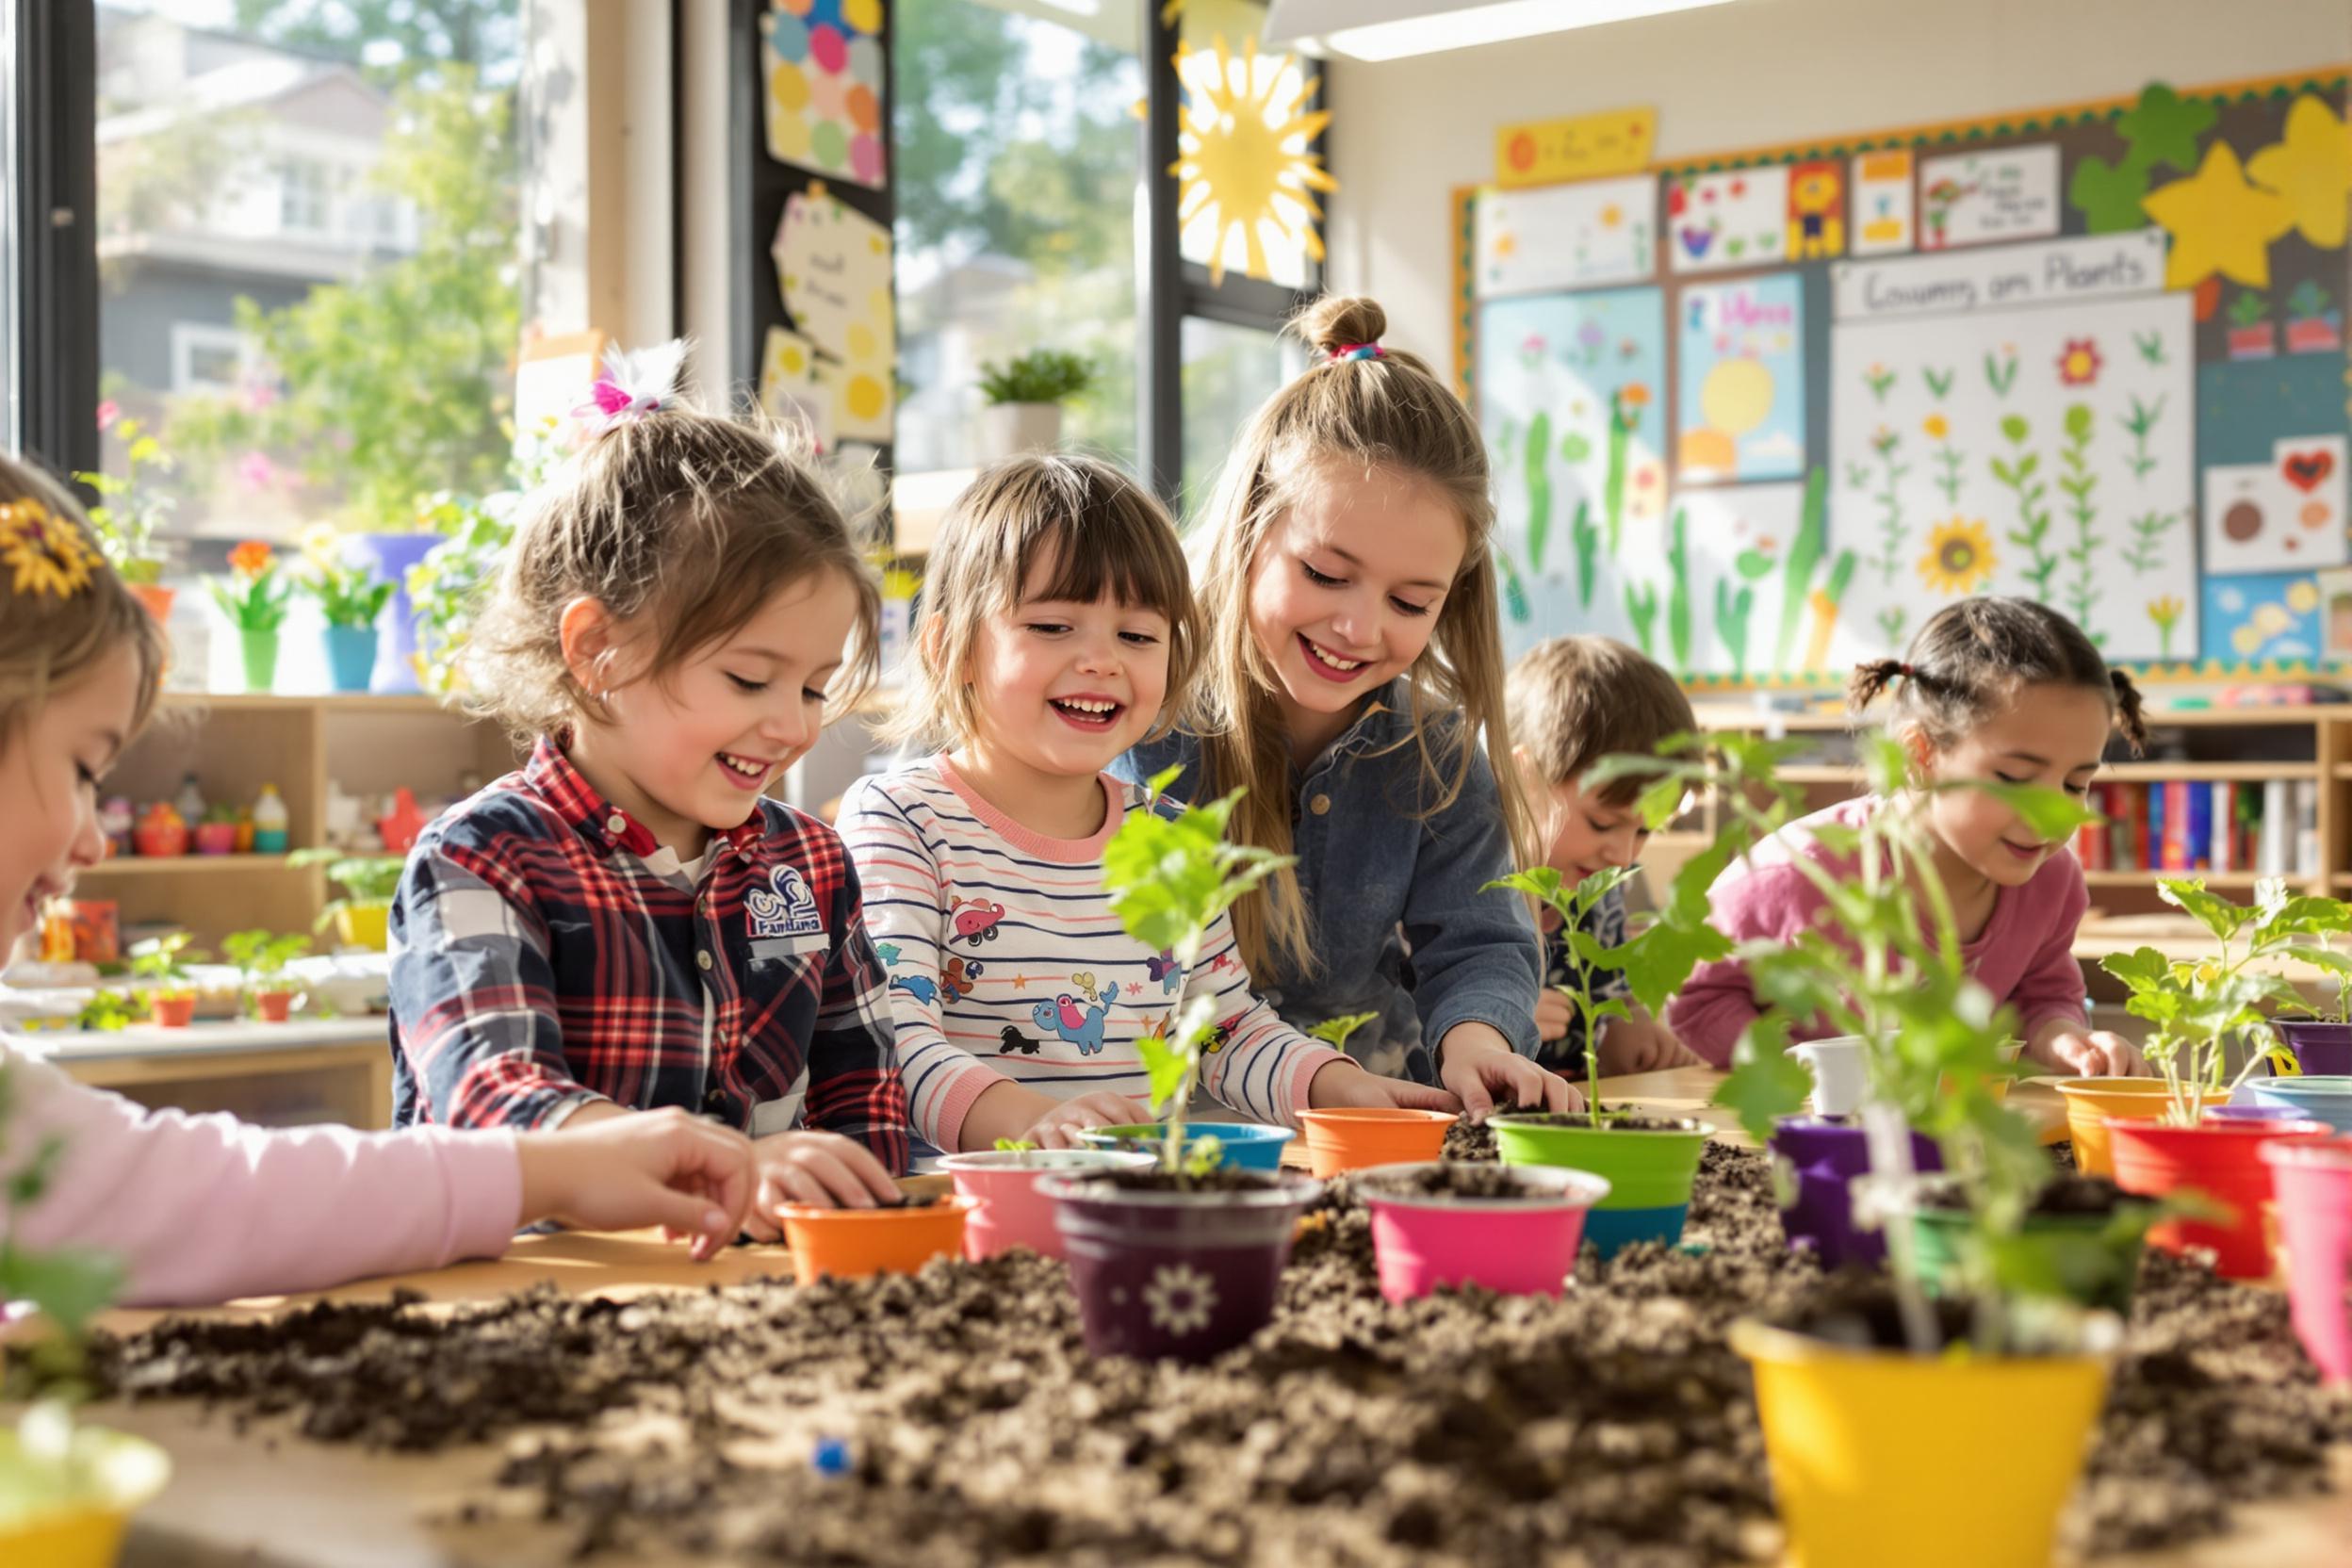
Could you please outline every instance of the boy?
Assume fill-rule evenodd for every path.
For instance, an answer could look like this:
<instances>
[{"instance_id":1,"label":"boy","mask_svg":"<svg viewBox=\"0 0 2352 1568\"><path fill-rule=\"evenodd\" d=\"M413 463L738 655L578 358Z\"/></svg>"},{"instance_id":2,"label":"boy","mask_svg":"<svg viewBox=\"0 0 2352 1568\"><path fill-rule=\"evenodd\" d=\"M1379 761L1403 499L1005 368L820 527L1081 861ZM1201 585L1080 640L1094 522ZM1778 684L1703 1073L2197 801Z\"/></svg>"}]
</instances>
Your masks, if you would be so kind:
<instances>
[{"instance_id":1,"label":"boy","mask_svg":"<svg viewBox=\"0 0 2352 1568\"><path fill-rule=\"evenodd\" d=\"M1614 754L1654 754L1661 741L1697 727L1688 698L1667 670L1624 644L1595 635L1552 638L1519 659L1508 677L1507 697L1515 761L1538 818L1545 859L1572 887L1606 868L1634 866L1650 835L1634 807L1648 780L1629 776L1588 791L1582 776L1598 759ZM1545 988L1535 1011L1542 1066L1563 1073L1581 1074L1584 1045L1580 1025L1561 988L1573 978L1568 937L1548 910L1544 912ZM1605 1076L1700 1064L1663 1024L1633 1004L1632 1019L1607 1021L1599 1046L1600 1068ZM1605 946L1615 946L1625 937L1623 890L1612 890L1592 912L1586 930ZM1623 975L1611 973L1596 990L1596 999L1625 995Z\"/></svg>"}]
</instances>

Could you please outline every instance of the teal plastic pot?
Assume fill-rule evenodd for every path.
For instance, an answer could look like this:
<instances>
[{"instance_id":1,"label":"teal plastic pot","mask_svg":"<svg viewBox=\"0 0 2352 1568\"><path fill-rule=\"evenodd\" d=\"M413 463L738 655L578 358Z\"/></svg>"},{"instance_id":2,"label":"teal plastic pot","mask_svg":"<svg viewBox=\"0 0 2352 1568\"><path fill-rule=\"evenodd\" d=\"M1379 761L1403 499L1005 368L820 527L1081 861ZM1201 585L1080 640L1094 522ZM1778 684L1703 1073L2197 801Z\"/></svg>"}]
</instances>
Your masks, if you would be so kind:
<instances>
[{"instance_id":1,"label":"teal plastic pot","mask_svg":"<svg viewBox=\"0 0 2352 1568\"><path fill-rule=\"evenodd\" d=\"M327 626L323 632L333 691L339 693L364 693L368 690L378 647L378 633L373 627Z\"/></svg>"},{"instance_id":2,"label":"teal plastic pot","mask_svg":"<svg viewBox=\"0 0 2352 1568\"><path fill-rule=\"evenodd\" d=\"M2311 1119L2326 1123L2338 1133L2352 1133L2352 1076L2300 1076L2251 1080L2249 1086L2258 1105L2274 1106L2295 1112Z\"/></svg>"},{"instance_id":3,"label":"teal plastic pot","mask_svg":"<svg viewBox=\"0 0 2352 1568\"><path fill-rule=\"evenodd\" d=\"M1636 1241L1658 1241L1671 1245L1680 1238L1707 1128L1696 1120L1653 1118L1643 1119L1673 1120L1672 1130L1636 1130L1608 1125L1612 1119L1605 1113L1598 1128L1587 1115L1576 1114L1494 1116L1489 1119L1503 1164L1558 1167L1592 1172L1608 1181L1611 1189L1587 1216L1584 1233L1605 1257Z\"/></svg>"},{"instance_id":4,"label":"teal plastic pot","mask_svg":"<svg viewBox=\"0 0 2352 1568\"><path fill-rule=\"evenodd\" d=\"M2125 1196L2109 1214L2028 1214L2021 1223L2019 1239L2063 1284L2066 1298L2082 1306L2128 1315L2144 1250L2144 1230L2124 1226L2124 1233L2111 1238L2107 1233L2115 1221L2149 1205ZM1963 1263L1962 1247L1970 1218L1963 1210L1919 1207L1913 1212L1913 1272L1931 1294L1941 1294L1949 1284L1956 1289Z\"/></svg>"},{"instance_id":5,"label":"teal plastic pot","mask_svg":"<svg viewBox=\"0 0 2352 1568\"><path fill-rule=\"evenodd\" d=\"M1296 1136L1291 1129L1262 1124L1201 1122L1187 1124L1185 1136L1188 1147L1201 1137L1215 1136L1222 1148L1222 1167L1270 1173L1281 1169L1282 1149ZM1165 1123L1109 1126L1081 1132L1081 1140L1089 1147L1102 1149L1144 1148L1156 1156L1164 1152L1167 1134Z\"/></svg>"}]
</instances>

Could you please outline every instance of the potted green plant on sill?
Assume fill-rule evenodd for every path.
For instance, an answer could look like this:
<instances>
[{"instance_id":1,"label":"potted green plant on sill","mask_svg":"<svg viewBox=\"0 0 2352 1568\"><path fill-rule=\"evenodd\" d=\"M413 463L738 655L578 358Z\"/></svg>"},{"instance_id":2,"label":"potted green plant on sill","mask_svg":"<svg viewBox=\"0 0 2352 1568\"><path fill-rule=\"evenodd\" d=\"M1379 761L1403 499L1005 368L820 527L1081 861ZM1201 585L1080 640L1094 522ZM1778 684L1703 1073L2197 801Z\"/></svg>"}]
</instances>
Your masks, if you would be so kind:
<instances>
[{"instance_id":1,"label":"potted green plant on sill","mask_svg":"<svg viewBox=\"0 0 2352 1568\"><path fill-rule=\"evenodd\" d=\"M124 472L119 476L98 471L75 471L74 478L102 498L87 511L106 558L160 626L168 620L175 592L160 584L167 559L155 539L171 507L151 477L152 472L170 473L174 464L156 437L139 419L121 416L111 400L100 404L98 421L102 433L110 433L124 444Z\"/></svg>"},{"instance_id":2,"label":"potted green plant on sill","mask_svg":"<svg viewBox=\"0 0 2352 1568\"><path fill-rule=\"evenodd\" d=\"M224 616L239 635L245 688L250 693L267 693L273 690L280 636L294 587L270 546L258 541L243 541L230 551L231 577L208 580L212 596Z\"/></svg>"},{"instance_id":3,"label":"potted green plant on sill","mask_svg":"<svg viewBox=\"0 0 2352 1568\"><path fill-rule=\"evenodd\" d=\"M333 690L339 693L362 693L368 689L378 647L378 620L394 593L394 584L377 578L368 566L351 564L323 549L307 553L302 571L296 578L297 585L318 604L324 622L323 641Z\"/></svg>"},{"instance_id":4,"label":"potted green plant on sill","mask_svg":"<svg viewBox=\"0 0 2352 1568\"><path fill-rule=\"evenodd\" d=\"M333 925L342 945L383 952L388 946L388 912L405 865L404 857L351 855L329 847L297 850L288 859L295 866L324 865L327 879L344 889L344 896L327 901L313 929L321 932Z\"/></svg>"},{"instance_id":5,"label":"potted green plant on sill","mask_svg":"<svg viewBox=\"0 0 2352 1568\"><path fill-rule=\"evenodd\" d=\"M176 932L138 944L132 951L129 965L133 976L149 983L144 988L153 1021L163 1028L182 1028L191 1024L195 1002L195 988L188 965L204 960L209 955L191 947L192 937L187 932Z\"/></svg>"},{"instance_id":6,"label":"potted green plant on sill","mask_svg":"<svg viewBox=\"0 0 2352 1568\"><path fill-rule=\"evenodd\" d=\"M310 951L311 938L301 934L276 934L263 928L232 933L223 939L223 950L228 960L240 968L247 998L262 1021L284 1022L288 1019L297 989L286 978L287 963Z\"/></svg>"},{"instance_id":7,"label":"potted green plant on sill","mask_svg":"<svg viewBox=\"0 0 2352 1568\"><path fill-rule=\"evenodd\" d=\"M461 657L490 585L511 542L518 494L502 492L477 501L442 498L428 512L443 540L405 571L407 600L414 605L415 648L411 661L421 689L447 696L462 686Z\"/></svg>"},{"instance_id":8,"label":"potted green plant on sill","mask_svg":"<svg viewBox=\"0 0 2352 1568\"><path fill-rule=\"evenodd\" d=\"M983 415L983 449L991 462L1028 452L1053 450L1059 440L1063 403L1084 393L1095 382L1095 369L1086 358L1065 351L1037 349L1004 365L983 363L980 388L987 405Z\"/></svg>"}]
</instances>

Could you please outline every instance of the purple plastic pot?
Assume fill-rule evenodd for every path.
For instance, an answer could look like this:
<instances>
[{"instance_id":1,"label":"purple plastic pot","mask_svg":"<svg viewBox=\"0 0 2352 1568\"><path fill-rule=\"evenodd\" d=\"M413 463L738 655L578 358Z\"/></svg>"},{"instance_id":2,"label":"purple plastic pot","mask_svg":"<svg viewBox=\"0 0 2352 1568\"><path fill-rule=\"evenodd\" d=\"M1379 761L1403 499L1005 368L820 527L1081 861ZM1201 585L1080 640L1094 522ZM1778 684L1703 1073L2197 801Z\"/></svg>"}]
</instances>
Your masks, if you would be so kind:
<instances>
[{"instance_id":1,"label":"purple plastic pot","mask_svg":"<svg viewBox=\"0 0 2352 1568\"><path fill-rule=\"evenodd\" d=\"M2273 1026L2287 1048L2295 1054L2301 1073L2308 1076L2352 1076L2352 1025L2317 1020L2275 1020Z\"/></svg>"},{"instance_id":2,"label":"purple plastic pot","mask_svg":"<svg viewBox=\"0 0 2352 1568\"><path fill-rule=\"evenodd\" d=\"M369 690L379 694L412 694L420 690L416 670L417 611L406 585L406 572L433 549L448 541L441 533L425 531L361 534L354 540L368 558L376 580L392 583L394 594L377 627L381 633Z\"/></svg>"},{"instance_id":3,"label":"purple plastic pot","mask_svg":"<svg viewBox=\"0 0 2352 1568\"><path fill-rule=\"evenodd\" d=\"M1203 1362L1245 1341L1268 1320L1298 1217L1322 1190L1321 1181L1284 1171L1247 1191L1199 1193L1121 1189L1103 1177L1041 1176L1036 1189L1053 1199L1089 1350L1095 1354Z\"/></svg>"},{"instance_id":4,"label":"purple plastic pot","mask_svg":"<svg viewBox=\"0 0 2352 1568\"><path fill-rule=\"evenodd\" d=\"M2291 1121L2303 1119L2306 1114L2291 1105L2251 1104L2233 1104L2206 1107L2202 1115L2208 1119L2230 1121Z\"/></svg>"},{"instance_id":5,"label":"purple plastic pot","mask_svg":"<svg viewBox=\"0 0 2352 1568\"><path fill-rule=\"evenodd\" d=\"M1876 1264L1885 1258L1886 1248L1883 1231L1858 1229L1854 1220L1850 1183L1870 1169L1865 1130L1799 1116L1778 1120L1772 1140L1773 1151L1793 1173L1795 1200L1782 1210L1783 1228L1791 1245L1814 1247L1824 1267ZM1935 1142L1916 1132L1911 1135L1914 1168L1921 1172L1941 1170L1940 1152Z\"/></svg>"}]
</instances>

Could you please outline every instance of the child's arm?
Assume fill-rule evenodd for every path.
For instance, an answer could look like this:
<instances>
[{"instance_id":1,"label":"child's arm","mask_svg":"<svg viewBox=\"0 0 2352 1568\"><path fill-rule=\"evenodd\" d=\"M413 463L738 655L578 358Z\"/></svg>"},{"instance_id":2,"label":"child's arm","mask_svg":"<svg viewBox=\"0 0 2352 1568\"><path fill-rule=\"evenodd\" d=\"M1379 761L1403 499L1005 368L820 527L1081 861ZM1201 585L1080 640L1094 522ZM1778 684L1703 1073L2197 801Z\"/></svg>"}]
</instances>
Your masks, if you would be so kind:
<instances>
[{"instance_id":1,"label":"child's arm","mask_svg":"<svg viewBox=\"0 0 2352 1568\"><path fill-rule=\"evenodd\" d=\"M828 833L821 839L811 834L811 848L839 858L834 899L826 927L837 935L826 959L823 992L807 1056L808 1080L804 1117L808 1126L838 1134L862 1145L892 1176L906 1173L910 1163L908 1094L902 1071L887 974L868 933L857 870L841 841Z\"/></svg>"},{"instance_id":2,"label":"child's arm","mask_svg":"<svg viewBox=\"0 0 2352 1568\"><path fill-rule=\"evenodd\" d=\"M1756 866L1735 863L1716 883L1710 893L1710 923L1736 943L1761 938L1789 939L1805 927L1821 902L1820 894L1800 870L1787 863ZM1744 963L1735 956L1702 964L1669 1005L1665 1022L1681 1044L1716 1068L1728 1068L1738 1037L1761 1013Z\"/></svg>"}]
</instances>

